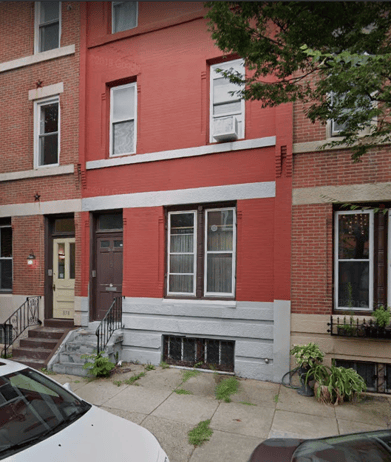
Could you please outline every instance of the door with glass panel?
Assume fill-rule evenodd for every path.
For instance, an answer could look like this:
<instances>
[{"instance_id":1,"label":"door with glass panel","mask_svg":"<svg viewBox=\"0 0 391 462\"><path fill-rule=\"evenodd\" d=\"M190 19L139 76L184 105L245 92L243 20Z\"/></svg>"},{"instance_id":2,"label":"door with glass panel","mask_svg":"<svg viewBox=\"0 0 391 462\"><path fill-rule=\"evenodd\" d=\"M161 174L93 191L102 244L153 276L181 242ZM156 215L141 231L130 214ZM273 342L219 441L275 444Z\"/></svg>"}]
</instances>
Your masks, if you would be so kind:
<instances>
[{"instance_id":1,"label":"door with glass panel","mask_svg":"<svg viewBox=\"0 0 391 462\"><path fill-rule=\"evenodd\" d=\"M120 297L122 293L123 247L123 240L122 233L116 233L108 234L97 236L97 291L95 311L94 316L94 320L102 320L109 309L115 297Z\"/></svg>"},{"instance_id":2,"label":"door with glass panel","mask_svg":"<svg viewBox=\"0 0 391 462\"><path fill-rule=\"evenodd\" d=\"M74 298L75 276L75 238L59 238L53 240L53 284L52 288L53 292L53 318L69 319L73 319L74 315Z\"/></svg>"}]
</instances>

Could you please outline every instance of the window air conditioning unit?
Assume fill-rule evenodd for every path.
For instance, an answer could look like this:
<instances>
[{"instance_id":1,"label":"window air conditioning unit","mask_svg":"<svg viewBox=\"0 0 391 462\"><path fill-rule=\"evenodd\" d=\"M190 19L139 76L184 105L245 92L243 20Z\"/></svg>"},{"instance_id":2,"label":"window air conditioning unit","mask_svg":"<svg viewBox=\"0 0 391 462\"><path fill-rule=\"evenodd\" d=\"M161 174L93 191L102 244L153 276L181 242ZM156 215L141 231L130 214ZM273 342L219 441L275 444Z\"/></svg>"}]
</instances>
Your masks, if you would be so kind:
<instances>
[{"instance_id":1,"label":"window air conditioning unit","mask_svg":"<svg viewBox=\"0 0 391 462\"><path fill-rule=\"evenodd\" d=\"M223 117L214 119L213 130L213 137L218 141L232 141L237 140L239 136L238 121L237 117L233 116L229 116L227 117Z\"/></svg>"}]
</instances>

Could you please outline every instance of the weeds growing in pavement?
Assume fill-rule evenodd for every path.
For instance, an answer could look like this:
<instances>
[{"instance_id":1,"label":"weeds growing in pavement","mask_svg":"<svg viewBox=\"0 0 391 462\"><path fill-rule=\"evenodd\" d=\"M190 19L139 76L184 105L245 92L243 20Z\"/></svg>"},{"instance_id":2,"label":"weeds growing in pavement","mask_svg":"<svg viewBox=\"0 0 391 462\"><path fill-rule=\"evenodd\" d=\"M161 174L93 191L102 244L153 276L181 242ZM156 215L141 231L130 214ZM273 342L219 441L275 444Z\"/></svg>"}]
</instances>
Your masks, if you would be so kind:
<instances>
[{"instance_id":1,"label":"weeds growing in pavement","mask_svg":"<svg viewBox=\"0 0 391 462\"><path fill-rule=\"evenodd\" d=\"M178 388L180 389L175 389L174 392L180 395L186 395L193 394L192 392L184 389Z\"/></svg>"},{"instance_id":2,"label":"weeds growing in pavement","mask_svg":"<svg viewBox=\"0 0 391 462\"><path fill-rule=\"evenodd\" d=\"M209 440L213 433L213 430L209 428L210 420L204 420L206 421L201 421L197 426L190 431L189 430L188 437L189 443L195 446L199 446L203 444L204 442L209 441Z\"/></svg>"},{"instance_id":3,"label":"weeds growing in pavement","mask_svg":"<svg viewBox=\"0 0 391 462\"><path fill-rule=\"evenodd\" d=\"M216 386L215 391L216 398L219 400L223 400L227 403L231 402L231 400L230 396L238 392L239 388L239 383L236 377L230 377L228 378L223 380Z\"/></svg>"},{"instance_id":4,"label":"weeds growing in pavement","mask_svg":"<svg viewBox=\"0 0 391 462\"><path fill-rule=\"evenodd\" d=\"M138 374L133 376L128 379L124 380L124 383L128 385L132 385L133 384L142 377L146 376L145 375L145 372L142 372Z\"/></svg>"}]
</instances>

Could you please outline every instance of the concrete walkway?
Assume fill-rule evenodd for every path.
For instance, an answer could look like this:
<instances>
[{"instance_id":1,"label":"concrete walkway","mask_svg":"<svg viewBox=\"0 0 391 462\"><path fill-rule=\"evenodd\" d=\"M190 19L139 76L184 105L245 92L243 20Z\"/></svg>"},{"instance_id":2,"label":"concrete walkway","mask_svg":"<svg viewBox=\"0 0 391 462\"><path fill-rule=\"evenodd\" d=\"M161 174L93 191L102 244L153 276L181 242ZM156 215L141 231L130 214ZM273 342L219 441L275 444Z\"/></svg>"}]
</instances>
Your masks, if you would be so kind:
<instances>
[{"instance_id":1,"label":"concrete walkway","mask_svg":"<svg viewBox=\"0 0 391 462\"><path fill-rule=\"evenodd\" d=\"M143 365L125 364L112 378L91 380L69 375L56 374L50 377L63 384L69 382L73 391L83 399L112 413L141 425L149 430L156 436L172 462L246 462L255 447L263 440L270 437L296 437L311 438L362 431L391 428L391 400L387 397L369 397L358 403L345 403L339 406L328 406L318 403L315 398L301 397L296 391L277 384L241 378L239 392L231 396L232 402L228 403L216 400L214 393L217 379L215 374L202 372L183 383L183 370L174 368L145 371ZM188 443L188 432L200 422L210 418L213 432L211 440L196 448ZM142 372L146 374L130 386L123 381ZM178 394L174 391L180 388L187 390L193 394Z\"/></svg>"}]
</instances>

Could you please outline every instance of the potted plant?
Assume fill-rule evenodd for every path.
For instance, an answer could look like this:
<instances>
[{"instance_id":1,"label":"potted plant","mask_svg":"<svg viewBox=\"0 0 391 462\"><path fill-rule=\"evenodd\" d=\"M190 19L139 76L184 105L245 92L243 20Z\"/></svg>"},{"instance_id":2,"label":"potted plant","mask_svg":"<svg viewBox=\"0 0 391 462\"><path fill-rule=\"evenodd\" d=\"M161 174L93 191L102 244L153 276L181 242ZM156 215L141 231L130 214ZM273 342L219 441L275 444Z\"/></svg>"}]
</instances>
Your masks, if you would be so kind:
<instances>
[{"instance_id":1,"label":"potted plant","mask_svg":"<svg viewBox=\"0 0 391 462\"><path fill-rule=\"evenodd\" d=\"M366 390L366 385L363 378L352 368L337 367L333 364L330 368L319 363L312 371L315 382L314 388L316 398L321 402L327 404L332 404L336 405L340 404L345 400L351 401L358 395Z\"/></svg>"},{"instance_id":2,"label":"potted plant","mask_svg":"<svg viewBox=\"0 0 391 462\"><path fill-rule=\"evenodd\" d=\"M313 396L313 391L309 384L312 369L323 361L324 355L317 344L311 342L305 345L294 345L290 352L293 357L294 355L299 370L299 374L301 385L301 387L298 391L298 393L306 396Z\"/></svg>"},{"instance_id":3,"label":"potted plant","mask_svg":"<svg viewBox=\"0 0 391 462\"><path fill-rule=\"evenodd\" d=\"M374 311L373 311L372 315L375 319L378 330L379 332L379 330L384 332L385 336L387 336L388 327L390 322L391 313L388 307L383 307L385 306L381 305Z\"/></svg>"}]
</instances>

